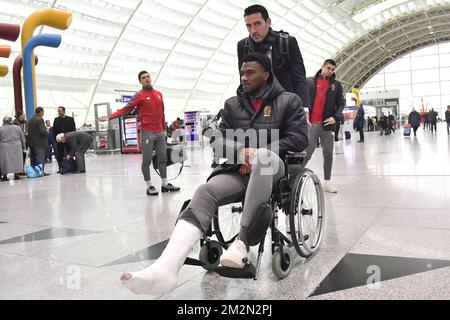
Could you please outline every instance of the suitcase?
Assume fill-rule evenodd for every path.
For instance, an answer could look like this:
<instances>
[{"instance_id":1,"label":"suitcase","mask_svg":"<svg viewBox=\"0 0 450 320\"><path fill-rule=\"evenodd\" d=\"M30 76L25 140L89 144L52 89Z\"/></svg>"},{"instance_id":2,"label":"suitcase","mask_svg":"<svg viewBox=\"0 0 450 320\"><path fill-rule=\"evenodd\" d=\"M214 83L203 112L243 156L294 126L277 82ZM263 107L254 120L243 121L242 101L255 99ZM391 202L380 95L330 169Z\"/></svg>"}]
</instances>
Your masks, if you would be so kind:
<instances>
[{"instance_id":1,"label":"suitcase","mask_svg":"<svg viewBox=\"0 0 450 320\"><path fill-rule=\"evenodd\" d=\"M351 135L350 131L345 131L345 140L350 140L351 139Z\"/></svg>"},{"instance_id":2,"label":"suitcase","mask_svg":"<svg viewBox=\"0 0 450 320\"><path fill-rule=\"evenodd\" d=\"M403 134L405 135L403 136L410 136L411 132L411 128L407 127L405 127L404 130Z\"/></svg>"}]
</instances>

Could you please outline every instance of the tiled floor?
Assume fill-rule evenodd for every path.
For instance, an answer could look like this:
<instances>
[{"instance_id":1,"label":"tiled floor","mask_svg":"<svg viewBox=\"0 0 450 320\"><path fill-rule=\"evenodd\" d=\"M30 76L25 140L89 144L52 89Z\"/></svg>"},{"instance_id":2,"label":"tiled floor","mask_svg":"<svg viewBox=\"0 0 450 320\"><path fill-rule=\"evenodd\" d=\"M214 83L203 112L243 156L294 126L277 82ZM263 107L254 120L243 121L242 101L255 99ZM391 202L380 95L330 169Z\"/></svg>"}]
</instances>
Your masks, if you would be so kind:
<instances>
[{"instance_id":1,"label":"tiled floor","mask_svg":"<svg viewBox=\"0 0 450 320\"><path fill-rule=\"evenodd\" d=\"M450 259L450 136L446 136L444 126L439 126L437 135L420 130L417 138L403 137L399 131L389 136L380 136L376 133L366 133L366 144L356 143L355 133L352 141L340 141L335 146L333 182L340 192L325 195L327 214L326 231L320 251L309 262L298 258L290 277L279 281L272 272L270 250L265 251L259 280L228 279L194 266L182 267L177 290L161 297L133 295L122 286L119 277L122 271L134 271L151 264L161 245L170 235L182 204L208 176L211 153L209 147L192 149L181 176L172 182L182 188L182 192L148 198L140 171L140 155L88 155L86 175L57 175L55 164L48 166L49 177L0 182L0 299L356 299L449 299L450 267L445 266ZM308 166L322 176L322 149L317 149ZM413 260L424 272L408 274L406 266ZM348 270L360 273L355 278L368 280L351 285L344 280L352 277ZM322 288L326 284L327 294L312 295L318 287ZM422 267L425 260L430 265L443 265L438 269ZM381 282L373 282L377 265ZM160 179L152 172L155 183L160 186ZM385 279L384 274L398 274L393 278ZM178 168L170 168L170 174L176 174ZM198 256L198 247L191 255Z\"/></svg>"}]
</instances>

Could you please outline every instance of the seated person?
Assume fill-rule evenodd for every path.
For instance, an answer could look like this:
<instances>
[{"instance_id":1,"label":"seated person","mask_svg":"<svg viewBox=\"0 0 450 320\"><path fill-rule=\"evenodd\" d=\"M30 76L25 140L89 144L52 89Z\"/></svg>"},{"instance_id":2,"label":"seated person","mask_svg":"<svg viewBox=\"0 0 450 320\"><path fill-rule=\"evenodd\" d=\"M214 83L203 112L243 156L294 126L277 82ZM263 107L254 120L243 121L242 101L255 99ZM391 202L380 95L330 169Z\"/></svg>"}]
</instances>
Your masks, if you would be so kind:
<instances>
[{"instance_id":1,"label":"seated person","mask_svg":"<svg viewBox=\"0 0 450 320\"><path fill-rule=\"evenodd\" d=\"M308 127L301 99L295 94L286 92L271 72L271 63L268 57L259 53L250 53L244 60L241 70L241 85L238 89L237 96L228 99L225 103L222 122L219 127L220 134L216 138L214 144L216 158L223 158L225 152L227 162L218 166L212 173L207 182L196 190L188 206L180 214L176 225L168 244L160 257L146 269L131 273L122 273L121 280L134 293L159 294L167 293L176 288L178 272L193 247L207 230L218 207L227 204L244 200L240 231L237 239L221 257L220 261L223 266L238 268L244 268L243 258L247 256L250 246L255 244L264 237L272 217L272 213L268 204L273 188L285 174L283 160L288 151L301 152L308 146Z\"/></svg>"}]
</instances>

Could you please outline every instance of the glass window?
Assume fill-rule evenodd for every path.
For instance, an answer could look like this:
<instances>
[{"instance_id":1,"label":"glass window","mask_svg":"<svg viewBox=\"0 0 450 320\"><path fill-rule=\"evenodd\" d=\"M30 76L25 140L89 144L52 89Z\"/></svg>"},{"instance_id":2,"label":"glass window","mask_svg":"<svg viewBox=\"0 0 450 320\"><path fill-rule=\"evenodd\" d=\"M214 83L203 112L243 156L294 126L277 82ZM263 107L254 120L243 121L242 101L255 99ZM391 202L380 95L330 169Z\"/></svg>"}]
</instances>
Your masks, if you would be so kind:
<instances>
[{"instance_id":1,"label":"glass window","mask_svg":"<svg viewBox=\"0 0 450 320\"><path fill-rule=\"evenodd\" d=\"M385 90L400 89L400 103L401 113L409 113L411 106L420 109L423 100L424 108L434 108L439 111L441 107L444 113L446 105L450 104L450 43L446 43L419 50L393 62L387 66L367 82L363 89L370 88L372 91L374 87L382 86L384 80L386 81ZM410 83L412 78L412 84Z\"/></svg>"},{"instance_id":2,"label":"glass window","mask_svg":"<svg viewBox=\"0 0 450 320\"><path fill-rule=\"evenodd\" d=\"M400 109L401 109L400 112L403 113L409 113L414 106L417 110L417 105L415 107L413 97L409 96L404 96L399 99Z\"/></svg>"},{"instance_id":3,"label":"glass window","mask_svg":"<svg viewBox=\"0 0 450 320\"><path fill-rule=\"evenodd\" d=\"M420 112L420 111L422 107L425 109L426 105L424 102L423 97L411 97L410 102L411 100L411 106L415 108L416 108L416 110ZM401 109L403 109L404 106L401 105ZM408 113L410 111L409 108L407 109ZM401 110L401 112L406 112L403 110Z\"/></svg>"},{"instance_id":4,"label":"glass window","mask_svg":"<svg viewBox=\"0 0 450 320\"><path fill-rule=\"evenodd\" d=\"M450 53L450 42L445 43L439 44L439 51L441 54L444 53Z\"/></svg>"},{"instance_id":5,"label":"glass window","mask_svg":"<svg viewBox=\"0 0 450 320\"><path fill-rule=\"evenodd\" d=\"M443 81L445 82L441 82L441 94L445 95L449 95L450 93L450 81Z\"/></svg>"},{"instance_id":6,"label":"glass window","mask_svg":"<svg viewBox=\"0 0 450 320\"><path fill-rule=\"evenodd\" d=\"M423 98L423 103L426 109L430 109L433 108L436 110L441 104L440 100L441 100L440 96L438 95L434 96L424 96L420 98Z\"/></svg>"},{"instance_id":7,"label":"glass window","mask_svg":"<svg viewBox=\"0 0 450 320\"><path fill-rule=\"evenodd\" d=\"M438 55L432 55L430 56L411 57L411 66L413 70L423 69L438 68L439 66L438 61Z\"/></svg>"},{"instance_id":8,"label":"glass window","mask_svg":"<svg viewBox=\"0 0 450 320\"><path fill-rule=\"evenodd\" d=\"M450 80L450 67L446 67L448 68L441 68L440 71L440 81Z\"/></svg>"},{"instance_id":9,"label":"glass window","mask_svg":"<svg viewBox=\"0 0 450 320\"><path fill-rule=\"evenodd\" d=\"M440 68L441 67L450 67L450 53L446 53L444 54L440 54L439 61Z\"/></svg>"},{"instance_id":10,"label":"glass window","mask_svg":"<svg viewBox=\"0 0 450 320\"><path fill-rule=\"evenodd\" d=\"M411 67L410 63L410 59L409 57L407 58L402 58L398 60L396 60L387 66L385 69L386 72L392 72L405 71L409 71Z\"/></svg>"},{"instance_id":11,"label":"glass window","mask_svg":"<svg viewBox=\"0 0 450 320\"><path fill-rule=\"evenodd\" d=\"M413 83L419 83L436 81L438 78L438 70L440 69L429 69L425 70L416 70L412 71L412 79Z\"/></svg>"},{"instance_id":12,"label":"glass window","mask_svg":"<svg viewBox=\"0 0 450 320\"><path fill-rule=\"evenodd\" d=\"M412 87L409 83L408 85L403 85L389 86L389 89L396 89L400 90L400 96L412 96Z\"/></svg>"},{"instance_id":13,"label":"glass window","mask_svg":"<svg viewBox=\"0 0 450 320\"><path fill-rule=\"evenodd\" d=\"M448 95L442 95L441 98L441 105L445 107L445 108L444 112L446 110L446 106L450 105L450 94L446 94Z\"/></svg>"},{"instance_id":14,"label":"glass window","mask_svg":"<svg viewBox=\"0 0 450 320\"><path fill-rule=\"evenodd\" d=\"M372 87L368 90L366 91L369 92L374 92L378 91L381 92L385 91L385 87L384 86L380 86L378 87ZM364 91L365 90L368 88L364 87Z\"/></svg>"},{"instance_id":15,"label":"glass window","mask_svg":"<svg viewBox=\"0 0 450 320\"><path fill-rule=\"evenodd\" d=\"M386 87L389 87L394 85L398 85L407 84L411 83L410 72L408 71L406 72L386 73L385 75L385 79Z\"/></svg>"},{"instance_id":16,"label":"glass window","mask_svg":"<svg viewBox=\"0 0 450 320\"><path fill-rule=\"evenodd\" d=\"M370 88L375 87L384 86L384 74L379 74L381 73L377 74L368 81L364 87L366 88Z\"/></svg>"},{"instance_id":17,"label":"glass window","mask_svg":"<svg viewBox=\"0 0 450 320\"><path fill-rule=\"evenodd\" d=\"M411 53L411 57L427 56L428 55L438 54L438 48L436 45L421 49Z\"/></svg>"},{"instance_id":18,"label":"glass window","mask_svg":"<svg viewBox=\"0 0 450 320\"><path fill-rule=\"evenodd\" d=\"M438 95L440 95L440 87L439 82L433 82L429 83L413 84L412 91L413 89L413 95L416 96Z\"/></svg>"}]
</instances>

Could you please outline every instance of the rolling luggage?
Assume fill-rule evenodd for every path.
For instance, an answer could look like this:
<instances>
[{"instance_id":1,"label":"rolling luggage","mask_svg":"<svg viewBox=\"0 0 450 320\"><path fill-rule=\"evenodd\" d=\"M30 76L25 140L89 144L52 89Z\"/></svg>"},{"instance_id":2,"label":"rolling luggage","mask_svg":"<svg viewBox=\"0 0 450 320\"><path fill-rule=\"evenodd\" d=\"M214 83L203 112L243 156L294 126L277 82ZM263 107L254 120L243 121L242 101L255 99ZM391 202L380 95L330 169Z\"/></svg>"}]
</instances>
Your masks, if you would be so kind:
<instances>
[{"instance_id":1,"label":"rolling luggage","mask_svg":"<svg viewBox=\"0 0 450 320\"><path fill-rule=\"evenodd\" d=\"M405 127L404 130L403 135L406 136L410 136L411 132L411 128L409 127Z\"/></svg>"}]
</instances>

